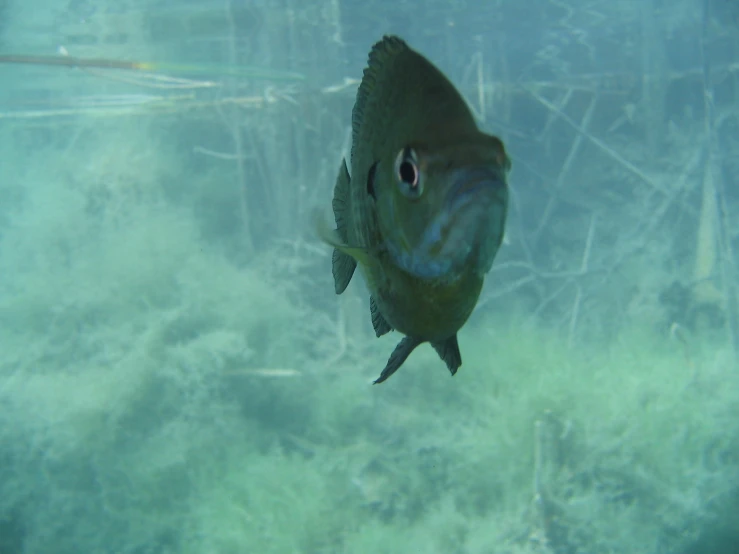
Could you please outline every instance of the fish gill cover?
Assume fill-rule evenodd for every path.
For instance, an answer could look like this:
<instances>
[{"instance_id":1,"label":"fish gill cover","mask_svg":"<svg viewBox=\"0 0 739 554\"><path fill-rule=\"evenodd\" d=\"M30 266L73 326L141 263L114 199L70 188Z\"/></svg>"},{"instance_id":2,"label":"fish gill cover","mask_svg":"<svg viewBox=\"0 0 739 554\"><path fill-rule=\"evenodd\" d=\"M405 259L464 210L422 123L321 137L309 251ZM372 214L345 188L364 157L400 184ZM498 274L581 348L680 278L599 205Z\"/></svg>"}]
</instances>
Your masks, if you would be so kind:
<instances>
[{"instance_id":1,"label":"fish gill cover","mask_svg":"<svg viewBox=\"0 0 739 554\"><path fill-rule=\"evenodd\" d=\"M591 1L467 2L336 2L156 2L34 3L9 1L2 54L148 63L148 70L29 64L0 65L0 548L2 554L162 553L539 553L734 554L739 506L739 377L735 352L737 167L737 26L716 3ZM507 233L473 314L459 335L465 365L452 380L432 348L422 345L385 386L370 386L396 339L375 337L364 285L353 281L338 298L330 275L331 253L313 234L313 209L329 204L342 157L351 151L351 112L369 48L384 34L398 34L437 66L460 92L481 131L500 136L513 163Z\"/></svg>"}]
</instances>

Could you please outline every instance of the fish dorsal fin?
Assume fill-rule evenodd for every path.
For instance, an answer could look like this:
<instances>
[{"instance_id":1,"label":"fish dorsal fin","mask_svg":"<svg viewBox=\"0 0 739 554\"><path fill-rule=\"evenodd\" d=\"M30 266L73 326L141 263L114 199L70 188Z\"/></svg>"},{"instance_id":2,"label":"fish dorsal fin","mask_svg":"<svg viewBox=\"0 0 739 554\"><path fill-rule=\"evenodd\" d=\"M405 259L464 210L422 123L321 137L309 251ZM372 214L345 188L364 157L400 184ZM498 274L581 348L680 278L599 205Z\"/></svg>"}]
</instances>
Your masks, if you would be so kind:
<instances>
[{"instance_id":1,"label":"fish dorsal fin","mask_svg":"<svg viewBox=\"0 0 739 554\"><path fill-rule=\"evenodd\" d=\"M349 238L347 228L346 213L349 208L349 194L350 178L345 158L343 158L335 184L332 205L336 226L336 232L340 240L344 243L348 243ZM356 269L357 263L350 255L335 248L332 257L332 272L334 277L336 294L342 294L347 287Z\"/></svg>"},{"instance_id":2,"label":"fish dorsal fin","mask_svg":"<svg viewBox=\"0 0 739 554\"><path fill-rule=\"evenodd\" d=\"M409 51L407 44L400 38L393 36L385 36L374 45L369 53L367 66L364 70L362 80L356 98L352 113L352 160L358 140L358 134L364 118L365 107L368 101L384 67L392 63L394 58L401 53Z\"/></svg>"},{"instance_id":3,"label":"fish dorsal fin","mask_svg":"<svg viewBox=\"0 0 739 554\"><path fill-rule=\"evenodd\" d=\"M430 132L439 135L460 132L477 132L476 123L465 101L457 89L439 69L422 55L409 47L403 40L395 36L385 36L371 48L352 112L352 163L360 146L376 148L390 137L402 143L410 139L419 140Z\"/></svg>"}]
</instances>

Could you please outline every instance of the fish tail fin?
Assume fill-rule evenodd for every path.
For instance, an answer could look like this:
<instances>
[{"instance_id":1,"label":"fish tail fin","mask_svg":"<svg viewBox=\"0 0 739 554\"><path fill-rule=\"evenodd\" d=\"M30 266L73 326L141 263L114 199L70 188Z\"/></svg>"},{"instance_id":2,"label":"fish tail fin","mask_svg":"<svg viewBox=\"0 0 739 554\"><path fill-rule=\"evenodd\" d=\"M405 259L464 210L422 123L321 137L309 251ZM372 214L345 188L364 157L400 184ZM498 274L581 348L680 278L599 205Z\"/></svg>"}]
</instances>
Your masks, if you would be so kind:
<instances>
[{"instance_id":1,"label":"fish tail fin","mask_svg":"<svg viewBox=\"0 0 739 554\"><path fill-rule=\"evenodd\" d=\"M414 349L423 342L417 338L406 336L399 343L394 350L381 374L374 382L374 384L378 384L388 379L405 361Z\"/></svg>"},{"instance_id":2,"label":"fish tail fin","mask_svg":"<svg viewBox=\"0 0 739 554\"><path fill-rule=\"evenodd\" d=\"M332 205L338 236L343 243L348 243L346 213L349 206L349 195L350 177L345 159L343 158L334 189ZM353 275L357 265L356 260L338 249L334 249L332 259L332 272L334 277L336 294L342 294L347 287Z\"/></svg>"},{"instance_id":3,"label":"fish tail fin","mask_svg":"<svg viewBox=\"0 0 739 554\"><path fill-rule=\"evenodd\" d=\"M456 334L451 337L443 341L433 342L431 344L439 356L446 364L452 376L455 375L462 362Z\"/></svg>"}]
</instances>

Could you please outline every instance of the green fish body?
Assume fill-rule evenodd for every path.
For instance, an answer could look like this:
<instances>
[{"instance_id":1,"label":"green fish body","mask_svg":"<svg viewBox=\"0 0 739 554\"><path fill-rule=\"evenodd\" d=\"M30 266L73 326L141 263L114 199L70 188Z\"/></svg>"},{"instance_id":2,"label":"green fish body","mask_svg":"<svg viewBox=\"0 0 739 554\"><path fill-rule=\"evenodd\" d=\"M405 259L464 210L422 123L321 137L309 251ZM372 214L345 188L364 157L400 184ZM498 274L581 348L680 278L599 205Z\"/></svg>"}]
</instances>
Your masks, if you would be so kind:
<instances>
[{"instance_id":1,"label":"green fish body","mask_svg":"<svg viewBox=\"0 0 739 554\"><path fill-rule=\"evenodd\" d=\"M341 164L332 201L336 230L318 229L323 239L334 247L332 265L336 294L344 292L358 264L369 287L372 323L378 337L394 329L404 335L375 384L384 381L398 369L417 345L429 341L454 376L462 361L456 335L475 308L484 280L503 239L508 203L507 176L511 163L499 138L480 132L470 111L457 89L435 66L397 37L387 36L372 47L352 115L353 138L351 157L351 177L345 160Z\"/></svg>"}]
</instances>

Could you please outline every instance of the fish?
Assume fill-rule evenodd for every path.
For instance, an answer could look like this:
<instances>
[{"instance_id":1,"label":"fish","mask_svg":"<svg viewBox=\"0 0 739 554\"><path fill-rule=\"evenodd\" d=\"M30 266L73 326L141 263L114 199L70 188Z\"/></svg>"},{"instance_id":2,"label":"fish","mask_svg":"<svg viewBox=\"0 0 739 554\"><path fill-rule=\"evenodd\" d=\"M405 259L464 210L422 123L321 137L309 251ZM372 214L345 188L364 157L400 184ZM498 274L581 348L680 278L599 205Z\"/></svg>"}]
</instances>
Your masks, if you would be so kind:
<instances>
[{"instance_id":1,"label":"fish","mask_svg":"<svg viewBox=\"0 0 739 554\"><path fill-rule=\"evenodd\" d=\"M315 220L319 237L332 248L332 271L336 294L344 293L358 266L368 288L370 317L377 338L394 331L403 335L374 384L382 383L395 373L418 346L429 342L453 377L462 364L458 334L476 306L485 278L503 241L509 201L508 176L512 164L501 139L481 131L461 93L435 65L397 36L386 35L372 46L352 111L352 140L349 165L343 157L333 191L332 206L335 228L327 220Z\"/></svg>"}]
</instances>

